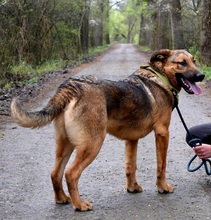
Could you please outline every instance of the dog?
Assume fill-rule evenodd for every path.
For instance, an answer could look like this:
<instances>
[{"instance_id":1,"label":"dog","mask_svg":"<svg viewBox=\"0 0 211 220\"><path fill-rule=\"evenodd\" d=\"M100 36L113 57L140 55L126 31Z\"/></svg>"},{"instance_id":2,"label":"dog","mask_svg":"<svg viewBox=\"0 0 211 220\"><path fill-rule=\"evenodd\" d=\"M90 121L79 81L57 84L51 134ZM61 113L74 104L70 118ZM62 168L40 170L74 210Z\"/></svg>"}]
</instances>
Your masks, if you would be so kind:
<instances>
[{"instance_id":1,"label":"dog","mask_svg":"<svg viewBox=\"0 0 211 220\"><path fill-rule=\"evenodd\" d=\"M125 166L127 191L137 193L142 191L142 187L136 182L136 166L137 148L138 140L144 137L153 130L155 134L157 165L157 177L156 184L158 192L163 193L169 193L173 192L173 188L166 182L166 161L169 138L169 127L172 111L177 102L177 96L182 87L188 94L201 94L201 89L195 83L204 80L204 74L199 71L195 64L193 56L185 50L175 50L163 49L152 54L148 63L148 66L142 67L123 80L118 81L102 80L92 76L74 78L70 78L60 85L55 94L49 101L47 105L42 110L31 112L24 109L19 101L15 97L11 103L11 114L14 119L20 126L30 128L39 128L48 124L54 122L55 131L56 153L56 161L51 176L55 197L55 203L67 203L71 202L75 209L83 211L91 210L93 206L90 202L82 200L79 194L78 187L79 178L84 170L96 157L100 150L107 133L125 141L126 153ZM69 195L66 195L63 189L62 182L65 167L74 149L77 152L74 160L71 165L65 172L66 183L68 187Z\"/></svg>"}]
</instances>

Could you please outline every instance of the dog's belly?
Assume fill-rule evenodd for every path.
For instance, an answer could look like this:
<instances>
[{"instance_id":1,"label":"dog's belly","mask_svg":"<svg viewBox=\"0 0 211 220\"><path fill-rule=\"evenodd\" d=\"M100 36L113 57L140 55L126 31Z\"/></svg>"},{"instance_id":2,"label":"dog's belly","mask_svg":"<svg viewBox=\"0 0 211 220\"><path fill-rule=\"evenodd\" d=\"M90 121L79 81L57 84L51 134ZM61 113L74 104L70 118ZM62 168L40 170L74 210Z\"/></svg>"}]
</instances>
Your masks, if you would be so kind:
<instances>
[{"instance_id":1,"label":"dog's belly","mask_svg":"<svg viewBox=\"0 0 211 220\"><path fill-rule=\"evenodd\" d=\"M117 123L114 121L109 123L107 127L107 133L108 133L120 139L125 140L137 140L144 137L148 134L153 130L153 124L151 123L146 124L146 123L137 124L131 125L132 124Z\"/></svg>"}]
</instances>

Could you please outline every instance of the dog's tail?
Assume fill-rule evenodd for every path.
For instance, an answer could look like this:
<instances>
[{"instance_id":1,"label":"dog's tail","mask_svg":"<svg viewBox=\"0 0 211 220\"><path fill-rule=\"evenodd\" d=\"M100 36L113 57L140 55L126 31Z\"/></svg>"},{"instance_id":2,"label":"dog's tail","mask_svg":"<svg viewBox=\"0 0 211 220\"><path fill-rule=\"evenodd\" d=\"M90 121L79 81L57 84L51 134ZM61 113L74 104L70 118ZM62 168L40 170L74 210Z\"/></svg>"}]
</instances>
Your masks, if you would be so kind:
<instances>
[{"instance_id":1,"label":"dog's tail","mask_svg":"<svg viewBox=\"0 0 211 220\"><path fill-rule=\"evenodd\" d=\"M11 103L11 115L18 124L23 127L32 128L39 128L44 126L52 122L52 121L55 117L56 113L53 109L51 105L48 104L46 107L39 111L30 112L25 110L22 106L22 104L15 98L14 98Z\"/></svg>"},{"instance_id":2,"label":"dog's tail","mask_svg":"<svg viewBox=\"0 0 211 220\"><path fill-rule=\"evenodd\" d=\"M79 90L80 90L78 86L74 83L70 81L67 82L69 83L62 84L58 89L56 93L50 100L46 106L42 110L38 111L32 111L34 112L27 111L23 108L21 103L16 99L18 98L13 98L12 102L11 103L11 115L18 124L23 127L32 128L39 128L51 123L54 119L57 116L61 113L68 103L73 99L78 97L80 92Z\"/></svg>"}]
</instances>

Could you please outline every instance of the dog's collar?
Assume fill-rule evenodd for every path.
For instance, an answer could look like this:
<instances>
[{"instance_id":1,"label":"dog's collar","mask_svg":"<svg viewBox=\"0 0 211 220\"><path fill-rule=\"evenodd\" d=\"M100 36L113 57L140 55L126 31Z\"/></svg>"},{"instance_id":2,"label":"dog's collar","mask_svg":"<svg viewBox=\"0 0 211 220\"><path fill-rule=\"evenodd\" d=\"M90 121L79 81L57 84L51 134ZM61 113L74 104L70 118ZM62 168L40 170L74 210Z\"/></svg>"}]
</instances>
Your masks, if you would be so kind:
<instances>
[{"instance_id":1,"label":"dog's collar","mask_svg":"<svg viewBox=\"0 0 211 220\"><path fill-rule=\"evenodd\" d=\"M140 66L140 68L147 69L156 74L169 88L171 90L174 97L174 102L173 109L178 105L179 97L179 91L174 88L170 83L167 77L166 77L162 74L158 72L149 66Z\"/></svg>"}]
</instances>

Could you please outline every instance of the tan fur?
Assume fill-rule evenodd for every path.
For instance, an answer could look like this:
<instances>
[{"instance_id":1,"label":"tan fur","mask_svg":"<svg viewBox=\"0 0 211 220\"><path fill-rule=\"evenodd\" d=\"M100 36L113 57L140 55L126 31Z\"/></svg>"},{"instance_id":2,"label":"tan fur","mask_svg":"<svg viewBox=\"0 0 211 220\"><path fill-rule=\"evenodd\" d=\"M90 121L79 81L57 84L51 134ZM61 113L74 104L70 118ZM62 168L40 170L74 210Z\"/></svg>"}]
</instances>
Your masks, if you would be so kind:
<instances>
[{"instance_id":1,"label":"tan fur","mask_svg":"<svg viewBox=\"0 0 211 220\"><path fill-rule=\"evenodd\" d=\"M78 190L78 184L79 178L82 172L96 157L103 143L106 133L110 133L118 138L125 140L126 148L126 158L125 162L126 180L127 188L128 192L141 192L143 188L136 182L136 161L138 140L154 130L156 142L157 164L157 188L160 193L167 192L173 192L173 188L166 182L166 161L169 138L169 127L172 109L175 101L171 90L154 72L148 69L140 69L124 80L115 82L107 80L100 80L94 77L90 77L71 78L62 84L46 106L41 111L31 112L24 110L15 98L11 104L11 112L13 117L17 123L24 127L37 128L44 126L54 120L56 148L56 161L51 176L55 194L55 201L58 203L64 203L71 202L75 209L83 211L92 210L92 204L81 199ZM188 52L181 50L161 50L152 54L149 65L157 71L166 76L171 84L176 90L180 91L182 85L177 77L178 74L192 81L201 81L203 76L194 64L193 58ZM62 181L65 167L74 149L77 151L75 159L65 173L66 180L69 192L68 197L63 190ZM186 63L185 67L180 64L185 61Z\"/></svg>"}]
</instances>

